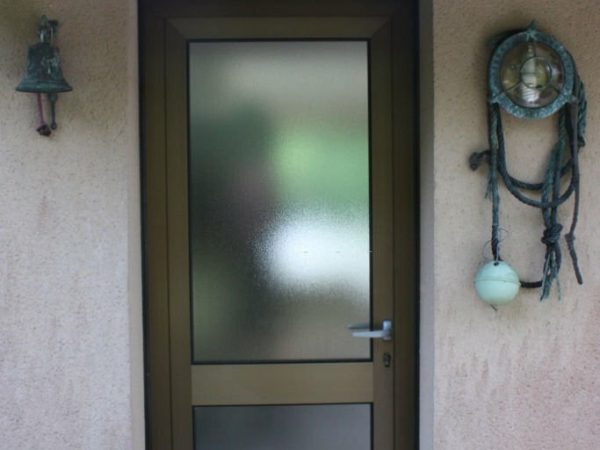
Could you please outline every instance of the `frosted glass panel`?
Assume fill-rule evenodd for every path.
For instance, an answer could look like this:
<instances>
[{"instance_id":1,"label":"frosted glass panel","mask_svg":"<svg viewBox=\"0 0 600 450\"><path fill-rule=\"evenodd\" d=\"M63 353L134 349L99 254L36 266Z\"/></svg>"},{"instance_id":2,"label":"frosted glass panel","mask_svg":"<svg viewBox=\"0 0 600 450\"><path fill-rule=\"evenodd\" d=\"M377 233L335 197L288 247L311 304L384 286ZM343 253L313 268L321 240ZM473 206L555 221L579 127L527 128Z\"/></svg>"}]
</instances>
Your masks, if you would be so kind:
<instances>
[{"instance_id":1,"label":"frosted glass panel","mask_svg":"<svg viewBox=\"0 0 600 450\"><path fill-rule=\"evenodd\" d=\"M211 407L194 407L195 450L371 450L371 406L362 404L356 405L344 405L261 406Z\"/></svg>"},{"instance_id":2,"label":"frosted glass panel","mask_svg":"<svg viewBox=\"0 0 600 450\"><path fill-rule=\"evenodd\" d=\"M189 160L190 255L194 362L227 362L370 359L369 341L352 338L346 326L370 321L369 117L368 104L368 50L366 41L285 41L233 42L190 42L189 54L190 141Z\"/></svg>"}]
</instances>

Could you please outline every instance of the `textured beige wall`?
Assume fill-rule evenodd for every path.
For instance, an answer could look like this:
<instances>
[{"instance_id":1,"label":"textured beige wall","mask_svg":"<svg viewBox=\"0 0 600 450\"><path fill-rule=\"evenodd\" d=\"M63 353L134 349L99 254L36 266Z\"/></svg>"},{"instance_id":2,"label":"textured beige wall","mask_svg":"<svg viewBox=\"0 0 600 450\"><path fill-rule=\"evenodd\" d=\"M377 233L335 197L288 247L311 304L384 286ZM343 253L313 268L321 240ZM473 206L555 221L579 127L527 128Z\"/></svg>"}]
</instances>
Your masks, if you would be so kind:
<instances>
[{"instance_id":1,"label":"textured beige wall","mask_svg":"<svg viewBox=\"0 0 600 450\"><path fill-rule=\"evenodd\" d=\"M120 449L143 448L143 407L141 323L138 131L136 2L132 0L60 0L0 0L0 449ZM75 91L60 96L58 106L59 130L50 139L37 136L34 96L14 91L24 70L27 45L34 42L38 18L42 13L61 21L58 42L62 53L64 73Z\"/></svg>"},{"instance_id":2,"label":"textured beige wall","mask_svg":"<svg viewBox=\"0 0 600 450\"><path fill-rule=\"evenodd\" d=\"M600 212L595 181L600 174L598 110L600 61L595 55L600 45L600 14L594 0L505 0L501 2L440 0L423 2L423 151L422 422L422 448L451 449L596 449L600 440L600 305L596 218ZM134 0L0 1L0 239L0 449L122 449L143 447L137 113L135 4ZM470 151L485 148L485 68L488 52L484 41L498 31L526 25L533 16L572 51L589 92L588 145L583 154L582 220L577 243L586 285L576 286L567 260L562 271L563 299L539 303L535 292L522 294L516 302L496 312L476 300L470 282L489 234L490 204L483 200L484 173L470 173L465 162ZM22 73L27 42L31 44L36 20L43 12L62 21L59 37L66 75L76 90L59 98L59 131L49 140L35 135L35 111L32 96L13 92ZM543 253L539 215L503 194L502 225L510 232L503 254L525 277L538 276ZM519 175L540 175L552 136L551 121L527 124L507 119L508 147L511 166Z\"/></svg>"},{"instance_id":3,"label":"textured beige wall","mask_svg":"<svg viewBox=\"0 0 600 450\"><path fill-rule=\"evenodd\" d=\"M423 135L423 217L429 221L423 224L423 346L422 398L423 402L422 431L423 448L467 450L518 449L571 450L600 448L600 234L597 223L600 212L600 150L600 57L600 10L597 0L512 0L492 1L470 0L434 0L430 15L423 6L423 126L434 131ZM473 174L466 165L470 152L486 148L486 67L488 56L487 39L500 31L526 26L533 17L541 28L557 36L572 53L588 91L588 144L582 155L582 211L576 244L586 285L581 287L576 284L568 257L561 272L562 302L555 296L540 304L537 292L523 292L514 303L496 312L476 299L471 279L482 259L482 247L489 238L492 205L484 199L485 170ZM501 226L510 232L503 246L503 256L524 278L539 277L544 249L539 240L542 232L540 213L519 203L502 189ZM532 179L540 176L554 137L553 121L527 122L506 119L508 163L515 174ZM570 205L561 214L563 224L568 225ZM428 85L427 73L434 73ZM434 110L427 114L430 101ZM426 39L432 29L431 42Z\"/></svg>"}]
</instances>

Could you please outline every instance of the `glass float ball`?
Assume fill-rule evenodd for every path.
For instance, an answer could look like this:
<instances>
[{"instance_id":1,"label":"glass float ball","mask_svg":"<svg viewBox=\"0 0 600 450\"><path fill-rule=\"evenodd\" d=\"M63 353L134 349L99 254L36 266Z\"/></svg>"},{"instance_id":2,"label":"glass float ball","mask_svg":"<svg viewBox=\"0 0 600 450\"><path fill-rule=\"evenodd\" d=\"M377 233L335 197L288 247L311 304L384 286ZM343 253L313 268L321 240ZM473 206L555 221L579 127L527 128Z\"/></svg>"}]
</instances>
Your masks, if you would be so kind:
<instances>
[{"instance_id":1,"label":"glass float ball","mask_svg":"<svg viewBox=\"0 0 600 450\"><path fill-rule=\"evenodd\" d=\"M524 43L517 45L508 51L503 59L501 67L501 74L502 86L509 98L518 105L527 108L537 108L546 106L556 99L564 87L564 80L562 75L564 71L559 55L548 46L541 43Z\"/></svg>"},{"instance_id":2,"label":"glass float ball","mask_svg":"<svg viewBox=\"0 0 600 450\"><path fill-rule=\"evenodd\" d=\"M475 277L475 289L480 299L485 302L492 305L500 305L505 304L513 300L518 293L520 286L519 278L517 274L510 265L502 261L491 261L481 267Z\"/></svg>"}]
</instances>

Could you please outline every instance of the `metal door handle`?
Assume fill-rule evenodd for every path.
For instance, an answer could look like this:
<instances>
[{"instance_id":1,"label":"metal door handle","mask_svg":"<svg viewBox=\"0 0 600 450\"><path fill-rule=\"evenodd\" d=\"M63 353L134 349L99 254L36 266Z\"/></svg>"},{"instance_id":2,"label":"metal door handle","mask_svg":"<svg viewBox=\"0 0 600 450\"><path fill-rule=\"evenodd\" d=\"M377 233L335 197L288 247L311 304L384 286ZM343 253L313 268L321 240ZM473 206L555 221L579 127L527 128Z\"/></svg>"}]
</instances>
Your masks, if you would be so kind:
<instances>
[{"instance_id":1,"label":"metal door handle","mask_svg":"<svg viewBox=\"0 0 600 450\"><path fill-rule=\"evenodd\" d=\"M369 324L355 324L348 327L352 332L353 337L376 339L381 339L387 341L392 339L392 320L384 320L382 323L382 329L376 330L372 330Z\"/></svg>"}]
</instances>

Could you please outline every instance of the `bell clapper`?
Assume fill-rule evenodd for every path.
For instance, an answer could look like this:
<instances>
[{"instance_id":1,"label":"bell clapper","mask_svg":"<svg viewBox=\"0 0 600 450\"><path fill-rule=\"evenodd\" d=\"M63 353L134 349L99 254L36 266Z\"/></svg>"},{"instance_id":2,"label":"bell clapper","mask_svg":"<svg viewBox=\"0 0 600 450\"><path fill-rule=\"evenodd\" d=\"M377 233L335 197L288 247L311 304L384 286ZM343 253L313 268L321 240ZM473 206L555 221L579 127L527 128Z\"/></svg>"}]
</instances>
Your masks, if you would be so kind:
<instances>
[{"instance_id":1,"label":"bell clapper","mask_svg":"<svg viewBox=\"0 0 600 450\"><path fill-rule=\"evenodd\" d=\"M48 137L51 133L51 129L48 126L44 119L42 99L41 93L37 93L36 96L37 100L37 104L39 119L39 124L36 130L40 135Z\"/></svg>"},{"instance_id":2,"label":"bell clapper","mask_svg":"<svg viewBox=\"0 0 600 450\"><path fill-rule=\"evenodd\" d=\"M55 118L55 108L58 97L59 96L55 93L52 93L48 94L48 99L50 103L51 119L50 129L54 130L57 128L57 124Z\"/></svg>"}]
</instances>

